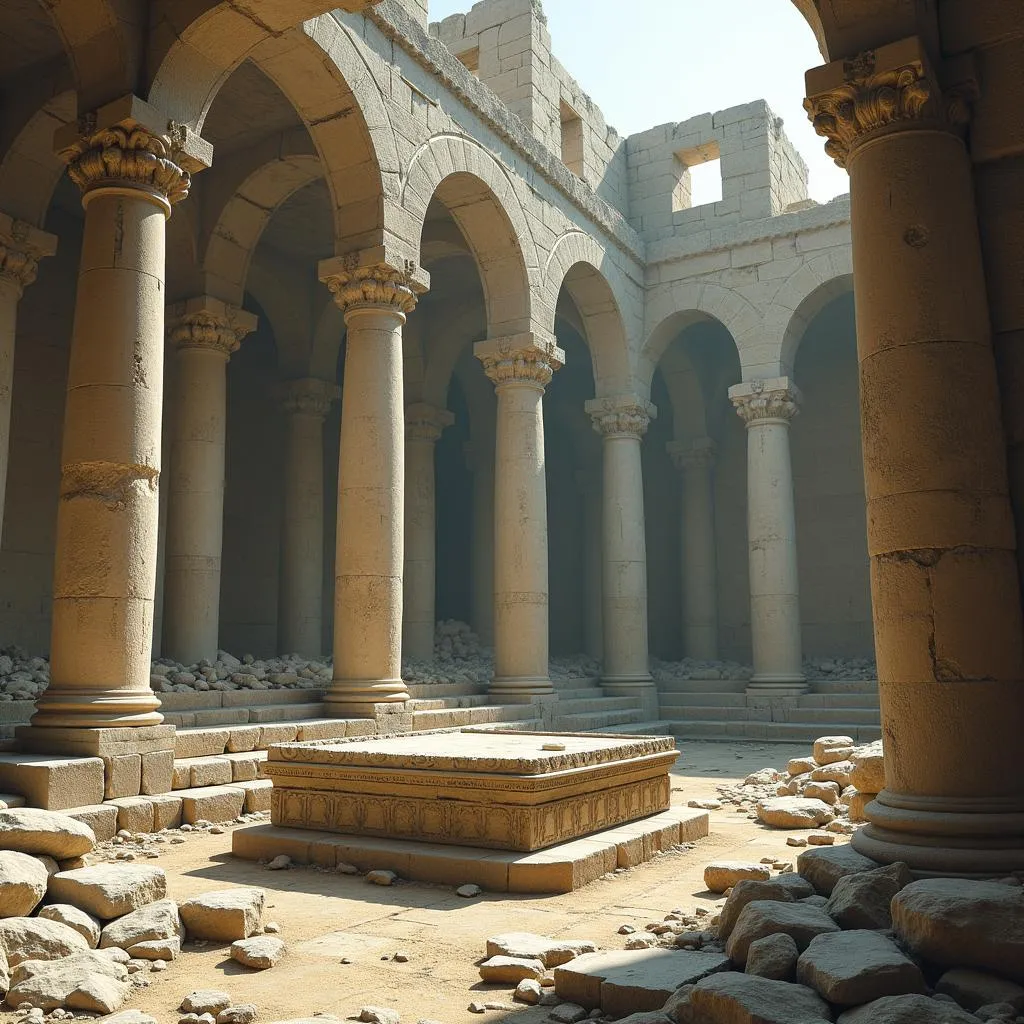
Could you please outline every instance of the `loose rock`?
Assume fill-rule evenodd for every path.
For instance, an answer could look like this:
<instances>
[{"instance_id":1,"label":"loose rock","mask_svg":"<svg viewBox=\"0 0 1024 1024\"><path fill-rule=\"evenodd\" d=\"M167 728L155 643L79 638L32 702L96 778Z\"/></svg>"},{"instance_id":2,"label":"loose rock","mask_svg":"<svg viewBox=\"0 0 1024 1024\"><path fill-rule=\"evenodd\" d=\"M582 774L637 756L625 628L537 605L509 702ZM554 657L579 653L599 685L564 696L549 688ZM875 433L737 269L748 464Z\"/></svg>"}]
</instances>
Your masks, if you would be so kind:
<instances>
[{"instance_id":1,"label":"loose rock","mask_svg":"<svg viewBox=\"0 0 1024 1024\"><path fill-rule=\"evenodd\" d=\"M275 966L283 955L286 946L283 941L271 936L263 935L236 941L231 945L231 958L247 967L258 970L265 970Z\"/></svg>"},{"instance_id":2,"label":"loose rock","mask_svg":"<svg viewBox=\"0 0 1024 1024\"><path fill-rule=\"evenodd\" d=\"M86 825L66 815L35 808L0 809L0 849L35 855L47 855L59 860L83 856L94 849L96 841L94 832Z\"/></svg>"},{"instance_id":3,"label":"loose rock","mask_svg":"<svg viewBox=\"0 0 1024 1024\"><path fill-rule=\"evenodd\" d=\"M513 998L518 1001L531 1005L535 1005L540 1002L543 991L538 980L530 978L525 978L519 982L514 993Z\"/></svg>"},{"instance_id":4,"label":"loose rock","mask_svg":"<svg viewBox=\"0 0 1024 1024\"><path fill-rule=\"evenodd\" d=\"M751 943L748 949L745 970L747 974L777 981L792 981L800 952L793 938L789 934L779 933L758 939Z\"/></svg>"},{"instance_id":5,"label":"loose rock","mask_svg":"<svg viewBox=\"0 0 1024 1024\"><path fill-rule=\"evenodd\" d=\"M587 940L569 940L555 939L530 933L505 933L488 939L486 945L486 953L488 957L501 956L540 960L545 968L553 968L568 962L581 954L593 952L598 948L594 942Z\"/></svg>"},{"instance_id":6,"label":"loose rock","mask_svg":"<svg viewBox=\"0 0 1024 1024\"><path fill-rule=\"evenodd\" d=\"M49 874L46 866L38 858L17 851L0 849L0 918L29 916L46 894Z\"/></svg>"},{"instance_id":7,"label":"loose rock","mask_svg":"<svg viewBox=\"0 0 1024 1024\"><path fill-rule=\"evenodd\" d=\"M481 979L488 983L495 983L516 984L526 978L532 978L538 980L544 976L545 966L542 960L530 958L501 955L491 957L480 966L479 971Z\"/></svg>"},{"instance_id":8,"label":"loose rock","mask_svg":"<svg viewBox=\"0 0 1024 1024\"><path fill-rule=\"evenodd\" d=\"M161 868L130 865L101 864L56 874L50 879L48 891L50 898L73 905L103 920L109 920L129 913L145 905L164 898L166 894L166 876Z\"/></svg>"},{"instance_id":9,"label":"loose rock","mask_svg":"<svg viewBox=\"0 0 1024 1024\"><path fill-rule=\"evenodd\" d=\"M374 870L367 873L365 877L367 882L377 885L384 886L389 886L394 884L398 877L395 872L388 870Z\"/></svg>"},{"instance_id":10,"label":"loose rock","mask_svg":"<svg viewBox=\"0 0 1024 1024\"><path fill-rule=\"evenodd\" d=\"M912 994L886 997L841 1014L838 1019L838 1024L978 1024L978 1018L962 1010L954 1004L931 999L923 995Z\"/></svg>"},{"instance_id":11,"label":"loose rock","mask_svg":"<svg viewBox=\"0 0 1024 1024\"><path fill-rule=\"evenodd\" d=\"M231 1005L231 996L226 992L219 990L195 990L183 999L179 1007L182 1012L199 1014L210 1013L215 1015L225 1008Z\"/></svg>"},{"instance_id":12,"label":"loose rock","mask_svg":"<svg viewBox=\"0 0 1024 1024\"><path fill-rule=\"evenodd\" d=\"M182 920L190 937L227 942L247 938L261 930L266 893L261 889L246 887L237 887L229 890L220 890L203 894L182 903L179 908Z\"/></svg>"},{"instance_id":13,"label":"loose rock","mask_svg":"<svg viewBox=\"0 0 1024 1024\"><path fill-rule=\"evenodd\" d=\"M816 739L813 745L813 758L818 765L822 766L849 759L853 753L855 744L853 738L848 736L827 736Z\"/></svg>"},{"instance_id":14,"label":"loose rock","mask_svg":"<svg viewBox=\"0 0 1024 1024\"><path fill-rule=\"evenodd\" d=\"M47 961L58 960L90 949L88 942L78 931L57 921L40 918L21 918L0 919L0 948L6 951L8 963L12 969L26 960Z\"/></svg>"},{"instance_id":15,"label":"loose rock","mask_svg":"<svg viewBox=\"0 0 1024 1024\"><path fill-rule=\"evenodd\" d=\"M137 944L182 937L185 932L177 904L171 900L163 899L146 905L112 922L104 928L100 941L101 948L115 946L127 949Z\"/></svg>"},{"instance_id":16,"label":"loose rock","mask_svg":"<svg viewBox=\"0 0 1024 1024\"><path fill-rule=\"evenodd\" d=\"M96 948L99 943L101 935L101 923L95 918L83 911L69 904L51 904L42 908L38 913L39 918L58 922L77 931L86 941L90 948Z\"/></svg>"},{"instance_id":17,"label":"loose rock","mask_svg":"<svg viewBox=\"0 0 1024 1024\"><path fill-rule=\"evenodd\" d=\"M550 1010L549 1019L556 1022L556 1024L576 1024L588 1017L588 1011L582 1007L571 1003L563 1003Z\"/></svg>"},{"instance_id":18,"label":"loose rock","mask_svg":"<svg viewBox=\"0 0 1024 1024\"><path fill-rule=\"evenodd\" d=\"M825 908L826 912L845 929L888 929L892 924L890 905L893 897L914 879L907 865L898 862L888 866L861 873L843 876L837 880Z\"/></svg>"},{"instance_id":19,"label":"loose rock","mask_svg":"<svg viewBox=\"0 0 1024 1024\"><path fill-rule=\"evenodd\" d=\"M756 806L757 816L762 822L776 828L802 828L815 827L832 821L834 814L830 807L821 800L798 797L777 797L760 801Z\"/></svg>"},{"instance_id":20,"label":"loose rock","mask_svg":"<svg viewBox=\"0 0 1024 1024\"><path fill-rule=\"evenodd\" d=\"M359 1020L365 1024L400 1024L400 1014L394 1009L374 1006L365 1006L360 1010Z\"/></svg>"},{"instance_id":21,"label":"loose rock","mask_svg":"<svg viewBox=\"0 0 1024 1024\"><path fill-rule=\"evenodd\" d=\"M257 1008L252 1004L245 1003L227 1007L217 1013L216 1024L251 1024L257 1017Z\"/></svg>"},{"instance_id":22,"label":"loose rock","mask_svg":"<svg viewBox=\"0 0 1024 1024\"><path fill-rule=\"evenodd\" d=\"M701 1024L822 1024L831 1020L830 1008L813 992L801 986L728 971L705 979L695 985L689 996L689 1003L693 1011L692 1020Z\"/></svg>"},{"instance_id":23,"label":"loose rock","mask_svg":"<svg viewBox=\"0 0 1024 1024\"><path fill-rule=\"evenodd\" d=\"M131 991L126 968L100 953L89 949L52 961L31 959L19 964L13 972L7 998L8 1005L17 1007L25 1003L49 1011L61 1007L95 1013L109 1014L119 1009Z\"/></svg>"},{"instance_id":24,"label":"loose rock","mask_svg":"<svg viewBox=\"0 0 1024 1024\"><path fill-rule=\"evenodd\" d=\"M479 885L473 884L466 884L456 889L456 895L467 899L474 898L481 895L482 889Z\"/></svg>"},{"instance_id":25,"label":"loose rock","mask_svg":"<svg viewBox=\"0 0 1024 1024\"><path fill-rule=\"evenodd\" d=\"M762 864L736 861L717 861L706 866L704 872L704 882L708 890L715 893L722 893L744 880L757 881L768 881L771 876L770 870Z\"/></svg>"},{"instance_id":26,"label":"loose rock","mask_svg":"<svg viewBox=\"0 0 1024 1024\"><path fill-rule=\"evenodd\" d=\"M816 935L840 930L838 925L822 910L813 906L797 903L754 901L743 907L726 945L726 954L739 965L745 965L748 949L752 942L767 935L784 932L793 938L799 950L804 951Z\"/></svg>"},{"instance_id":27,"label":"loose rock","mask_svg":"<svg viewBox=\"0 0 1024 1024\"><path fill-rule=\"evenodd\" d=\"M947 972L940 977L935 987L937 993L949 995L964 1009L974 1012L983 1006L998 1003L1011 1005L1017 1013L1024 1013L1024 987L1013 982L982 971L955 968Z\"/></svg>"},{"instance_id":28,"label":"loose rock","mask_svg":"<svg viewBox=\"0 0 1024 1024\"><path fill-rule=\"evenodd\" d=\"M797 867L798 873L811 884L818 895L830 896L838 879L847 875L869 871L879 867L878 863L860 854L848 844L830 848L823 848L808 850L798 856Z\"/></svg>"}]
</instances>

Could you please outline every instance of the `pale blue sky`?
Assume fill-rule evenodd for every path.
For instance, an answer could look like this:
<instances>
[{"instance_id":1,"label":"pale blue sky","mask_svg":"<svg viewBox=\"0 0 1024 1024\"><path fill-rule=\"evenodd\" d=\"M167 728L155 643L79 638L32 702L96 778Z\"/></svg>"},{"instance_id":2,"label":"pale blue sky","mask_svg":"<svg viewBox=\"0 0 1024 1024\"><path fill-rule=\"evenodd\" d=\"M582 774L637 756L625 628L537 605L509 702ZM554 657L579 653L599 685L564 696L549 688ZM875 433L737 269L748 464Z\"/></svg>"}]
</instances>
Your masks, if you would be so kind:
<instances>
[{"instance_id":1,"label":"pale blue sky","mask_svg":"<svg viewBox=\"0 0 1024 1024\"><path fill-rule=\"evenodd\" d=\"M804 70L822 63L812 32L789 0L609 0L543 0L555 55L600 107L607 121L624 137L648 128L763 98L785 122L785 130L810 167L810 196L822 202L848 190L848 176L823 153L823 140L813 132L802 108ZM429 0L431 21L470 9L472 0ZM695 181L695 204L703 200L699 191L706 187Z\"/></svg>"}]
</instances>

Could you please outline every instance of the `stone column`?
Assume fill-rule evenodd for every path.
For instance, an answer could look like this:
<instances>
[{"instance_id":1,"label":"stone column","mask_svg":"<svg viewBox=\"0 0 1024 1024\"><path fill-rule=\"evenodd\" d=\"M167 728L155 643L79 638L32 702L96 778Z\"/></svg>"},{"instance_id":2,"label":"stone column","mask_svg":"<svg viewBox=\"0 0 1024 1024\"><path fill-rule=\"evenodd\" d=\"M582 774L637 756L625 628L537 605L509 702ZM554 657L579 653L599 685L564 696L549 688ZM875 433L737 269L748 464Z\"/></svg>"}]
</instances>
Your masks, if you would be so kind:
<instances>
[{"instance_id":1,"label":"stone column","mask_svg":"<svg viewBox=\"0 0 1024 1024\"><path fill-rule=\"evenodd\" d=\"M340 390L332 383L318 379L300 379L287 382L281 387L281 403L285 418L286 444L279 608L279 644L282 651L316 659L323 651L324 475L323 424L332 404L340 397Z\"/></svg>"},{"instance_id":2,"label":"stone column","mask_svg":"<svg viewBox=\"0 0 1024 1024\"><path fill-rule=\"evenodd\" d=\"M681 567L683 618L682 625L685 656L699 660L712 661L718 659L718 605L713 470L717 448L711 438L704 437L689 441L672 441L666 448L682 476Z\"/></svg>"},{"instance_id":3,"label":"stone column","mask_svg":"<svg viewBox=\"0 0 1024 1024\"><path fill-rule=\"evenodd\" d=\"M17 308L24 289L35 281L39 260L56 253L57 239L52 235L0 213L0 534L2 527L9 459L11 410L13 387Z\"/></svg>"},{"instance_id":4,"label":"stone column","mask_svg":"<svg viewBox=\"0 0 1024 1024\"><path fill-rule=\"evenodd\" d=\"M401 640L403 604L404 426L402 359L402 328L429 278L398 261L388 261L382 249L326 261L320 264L320 275L344 313L347 330L340 443L334 609L334 679L325 701L337 717L374 717L376 704L395 704L409 699L401 674Z\"/></svg>"},{"instance_id":5,"label":"stone column","mask_svg":"<svg viewBox=\"0 0 1024 1024\"><path fill-rule=\"evenodd\" d=\"M484 646L494 646L494 527L495 523L494 502L495 491L494 470L494 441L486 445L477 440L463 445L468 467L473 476L472 509L472 626Z\"/></svg>"},{"instance_id":6,"label":"stone column","mask_svg":"<svg viewBox=\"0 0 1024 1024\"><path fill-rule=\"evenodd\" d=\"M866 812L871 822L852 839L858 851L883 861L903 861L922 873L1000 875L1024 867L1024 796L1016 754L1024 731L1024 645L1003 432L969 155L960 136L969 111L961 96L942 92L918 39L909 39L808 72L808 110L829 154L849 170L869 552L887 784Z\"/></svg>"},{"instance_id":7,"label":"stone column","mask_svg":"<svg viewBox=\"0 0 1024 1024\"><path fill-rule=\"evenodd\" d=\"M794 498L788 426L798 410L801 395L788 377L742 383L729 388L729 396L748 429L748 540L750 563L751 628L754 674L747 692L762 695L793 695L807 691L803 673Z\"/></svg>"},{"instance_id":8,"label":"stone column","mask_svg":"<svg viewBox=\"0 0 1024 1024\"><path fill-rule=\"evenodd\" d=\"M435 446L445 428L455 421L451 412L418 402L405 409L406 425L405 459L406 479L404 587L404 609L402 635L404 655L423 660L432 660L434 651L436 583L435 576L436 545Z\"/></svg>"},{"instance_id":9,"label":"stone column","mask_svg":"<svg viewBox=\"0 0 1024 1024\"><path fill-rule=\"evenodd\" d=\"M190 666L204 659L214 660L218 649L227 413L227 363L246 335L256 329L256 316L207 295L176 304L167 310L167 339L175 354L174 407L172 411L163 608L163 655Z\"/></svg>"},{"instance_id":10,"label":"stone column","mask_svg":"<svg viewBox=\"0 0 1024 1024\"><path fill-rule=\"evenodd\" d=\"M82 189L85 220L69 366L56 537L50 685L38 701L32 727L47 727L54 751L62 741L55 732L62 727L142 727L160 724L159 701L149 686L156 566L163 379L165 226L173 204L187 197L191 171L209 163L210 147L180 126L171 125L146 103L127 96L57 133L71 179Z\"/></svg>"},{"instance_id":11,"label":"stone column","mask_svg":"<svg viewBox=\"0 0 1024 1024\"><path fill-rule=\"evenodd\" d=\"M497 403L495 458L495 545L494 584L495 676L489 692L496 702L523 703L554 693L549 674L547 516L542 396L555 371L564 364L564 353L553 341L531 333L478 342L473 350L496 389Z\"/></svg>"},{"instance_id":12,"label":"stone column","mask_svg":"<svg viewBox=\"0 0 1024 1024\"><path fill-rule=\"evenodd\" d=\"M601 472L599 468L577 471L576 478L583 500L584 568L584 638L585 652L598 660L603 658L603 552L602 505L603 501Z\"/></svg>"},{"instance_id":13,"label":"stone column","mask_svg":"<svg viewBox=\"0 0 1024 1024\"><path fill-rule=\"evenodd\" d=\"M605 692L616 695L640 695L656 706L653 681L649 669L647 599L647 570L641 441L656 411L653 405L634 396L594 399L586 403L586 411L592 418L595 430L603 436L603 575L602 579L604 652L602 686Z\"/></svg>"}]
</instances>

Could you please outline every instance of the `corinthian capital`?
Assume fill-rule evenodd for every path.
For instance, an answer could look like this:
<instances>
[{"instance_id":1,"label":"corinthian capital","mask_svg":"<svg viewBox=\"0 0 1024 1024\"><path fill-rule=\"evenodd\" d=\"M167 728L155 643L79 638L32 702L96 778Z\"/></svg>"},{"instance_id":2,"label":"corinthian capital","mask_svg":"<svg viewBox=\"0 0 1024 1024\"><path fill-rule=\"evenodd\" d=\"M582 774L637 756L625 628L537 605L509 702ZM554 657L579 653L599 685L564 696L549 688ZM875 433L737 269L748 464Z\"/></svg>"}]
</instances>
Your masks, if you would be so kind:
<instances>
[{"instance_id":1,"label":"corinthian capital","mask_svg":"<svg viewBox=\"0 0 1024 1024\"><path fill-rule=\"evenodd\" d=\"M545 338L534 332L478 342L474 347L474 356L483 363L484 372L497 388L519 385L532 386L543 390L551 382L554 373L564 365L565 355L553 339Z\"/></svg>"},{"instance_id":2,"label":"corinthian capital","mask_svg":"<svg viewBox=\"0 0 1024 1024\"><path fill-rule=\"evenodd\" d=\"M69 176L82 191L85 200L93 190L113 187L138 189L157 200L169 215L171 206L187 197L191 184L191 174L210 164L212 149L188 128L163 117L147 103L133 96L125 96L59 130L55 138L58 155L67 164Z\"/></svg>"},{"instance_id":3,"label":"corinthian capital","mask_svg":"<svg viewBox=\"0 0 1024 1024\"><path fill-rule=\"evenodd\" d=\"M944 95L930 67L919 39L910 38L859 55L852 60L838 61L809 71L807 75L808 94L804 106L816 132L826 139L825 150L839 166L846 167L853 152L862 142L915 123L922 123L951 128L966 122L969 112L967 101L969 88L961 86Z\"/></svg>"},{"instance_id":4,"label":"corinthian capital","mask_svg":"<svg viewBox=\"0 0 1024 1024\"><path fill-rule=\"evenodd\" d=\"M238 349L242 340L256 328L258 321L255 315L211 297L205 296L174 304L167 309L167 336L171 345L178 350L199 349L208 349L223 355L226 360Z\"/></svg>"},{"instance_id":5,"label":"corinthian capital","mask_svg":"<svg viewBox=\"0 0 1024 1024\"><path fill-rule=\"evenodd\" d=\"M341 397L341 392L337 385L321 379L307 378L288 381L281 385L279 393L282 410L289 415L303 415L324 419L330 411L331 405Z\"/></svg>"},{"instance_id":6,"label":"corinthian capital","mask_svg":"<svg viewBox=\"0 0 1024 1024\"><path fill-rule=\"evenodd\" d=\"M429 275L412 261L396 258L381 247L323 260L319 265L319 279L326 284L339 308L346 313L357 309L376 308L389 309L407 315L414 310L419 297L429 289Z\"/></svg>"},{"instance_id":7,"label":"corinthian capital","mask_svg":"<svg viewBox=\"0 0 1024 1024\"><path fill-rule=\"evenodd\" d=\"M606 437L627 437L639 439L644 436L652 419L656 418L656 408L649 402L630 395L625 395L591 400L586 402L585 410L591 418L595 431Z\"/></svg>"},{"instance_id":8,"label":"corinthian capital","mask_svg":"<svg viewBox=\"0 0 1024 1024\"><path fill-rule=\"evenodd\" d=\"M444 430L454 422L454 416L448 409L440 409L425 403L415 403L405 408L406 436L407 440L434 443L439 440Z\"/></svg>"},{"instance_id":9,"label":"corinthian capital","mask_svg":"<svg viewBox=\"0 0 1024 1024\"><path fill-rule=\"evenodd\" d=\"M0 212L0 278L12 282L20 292L36 280L39 260L56 253L57 241L55 236L42 231L23 221L16 220Z\"/></svg>"},{"instance_id":10,"label":"corinthian capital","mask_svg":"<svg viewBox=\"0 0 1024 1024\"><path fill-rule=\"evenodd\" d=\"M735 385L729 389L729 397L737 411L748 427L760 423L772 421L789 423L797 414L802 397L798 388L789 378L784 377L765 380L756 380Z\"/></svg>"}]
</instances>

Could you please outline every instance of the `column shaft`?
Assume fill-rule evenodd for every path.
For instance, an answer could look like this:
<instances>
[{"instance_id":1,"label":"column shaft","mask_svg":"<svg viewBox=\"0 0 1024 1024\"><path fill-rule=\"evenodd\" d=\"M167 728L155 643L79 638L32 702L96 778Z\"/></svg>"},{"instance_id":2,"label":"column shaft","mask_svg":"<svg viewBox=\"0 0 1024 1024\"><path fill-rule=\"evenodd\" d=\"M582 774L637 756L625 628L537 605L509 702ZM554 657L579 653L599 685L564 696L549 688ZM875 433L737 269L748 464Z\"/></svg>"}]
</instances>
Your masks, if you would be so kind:
<instances>
[{"instance_id":1,"label":"column shaft","mask_svg":"<svg viewBox=\"0 0 1024 1024\"><path fill-rule=\"evenodd\" d=\"M495 552L494 581L495 678L489 691L497 702L525 702L554 692L549 676L547 518L542 395L555 369L564 363L564 355L553 343L536 340L531 334L479 343L474 350L496 388L498 406L495 453Z\"/></svg>"},{"instance_id":2,"label":"column shaft","mask_svg":"<svg viewBox=\"0 0 1024 1024\"><path fill-rule=\"evenodd\" d=\"M494 441L487 444L475 441L467 446L471 470L473 475L472 508L472 625L482 644L492 646L494 642L494 536L495 518Z\"/></svg>"},{"instance_id":3,"label":"column shaft","mask_svg":"<svg viewBox=\"0 0 1024 1024\"><path fill-rule=\"evenodd\" d=\"M584 564L584 643L586 653L594 658L603 659L603 553L604 548L603 531L603 502L602 477L600 469L581 471L577 475L583 502Z\"/></svg>"},{"instance_id":4,"label":"column shaft","mask_svg":"<svg viewBox=\"0 0 1024 1024\"><path fill-rule=\"evenodd\" d=\"M432 660L434 651L436 584L436 533L435 446L443 429L453 421L451 414L424 404L415 404L406 409L406 442L405 449L406 469L404 614L402 632L403 654L422 660Z\"/></svg>"},{"instance_id":5,"label":"column shaft","mask_svg":"<svg viewBox=\"0 0 1024 1024\"><path fill-rule=\"evenodd\" d=\"M323 649L324 478L323 424L332 402L339 395L336 386L323 380L309 379L289 382L283 389L283 409L285 416L286 450L280 584L279 643L282 651L312 658L319 657Z\"/></svg>"},{"instance_id":6,"label":"column shaft","mask_svg":"<svg viewBox=\"0 0 1024 1024\"><path fill-rule=\"evenodd\" d=\"M1014 759L1024 727L1024 645L1004 445L969 157L956 129L967 113L963 103L942 94L918 40L903 40L850 63L829 65L808 74L809 109L830 153L850 170L863 440L873 607L886 761L886 788L868 808L869 823L852 840L861 852L884 861L904 861L920 873L1000 875L1024 867L1024 797Z\"/></svg>"},{"instance_id":7,"label":"column shaft","mask_svg":"<svg viewBox=\"0 0 1024 1024\"><path fill-rule=\"evenodd\" d=\"M751 630L754 670L749 691L794 694L807 690L802 670L801 635L794 498L788 426L798 407L800 393L786 378L741 384L730 389L730 397L747 426L748 470L748 541L750 561Z\"/></svg>"}]
</instances>

